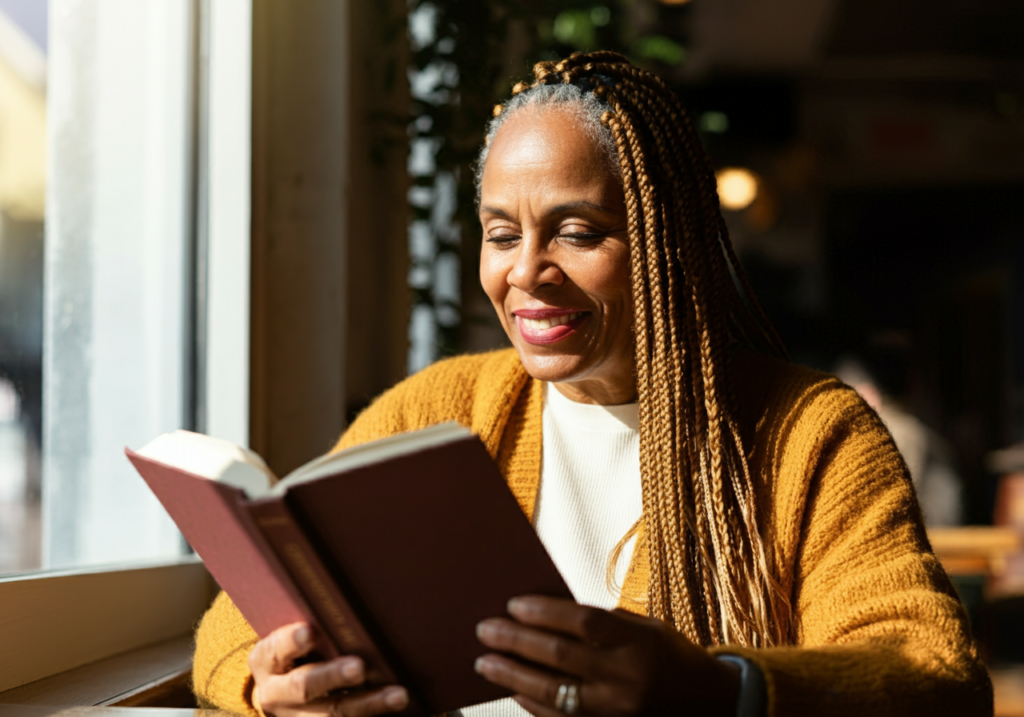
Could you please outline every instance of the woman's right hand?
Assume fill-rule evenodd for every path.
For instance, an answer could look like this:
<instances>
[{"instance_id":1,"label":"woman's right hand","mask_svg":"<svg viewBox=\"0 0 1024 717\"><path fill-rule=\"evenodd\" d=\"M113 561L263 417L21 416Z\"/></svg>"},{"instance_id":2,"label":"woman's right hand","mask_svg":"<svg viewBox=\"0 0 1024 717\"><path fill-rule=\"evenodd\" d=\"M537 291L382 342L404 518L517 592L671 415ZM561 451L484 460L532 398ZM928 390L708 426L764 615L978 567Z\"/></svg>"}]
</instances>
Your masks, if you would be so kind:
<instances>
[{"instance_id":1,"label":"woman's right hand","mask_svg":"<svg viewBox=\"0 0 1024 717\"><path fill-rule=\"evenodd\" d=\"M408 692L403 688L395 685L343 695L329 695L333 690L359 688L363 684L365 677L363 660L354 656L343 656L330 661L294 666L295 661L308 653L314 647L313 630L303 622L279 628L257 643L249 655L249 664L255 683L252 702L267 715L278 717L311 717L315 715L329 715L333 717L368 717L399 712L409 704Z\"/></svg>"}]
</instances>

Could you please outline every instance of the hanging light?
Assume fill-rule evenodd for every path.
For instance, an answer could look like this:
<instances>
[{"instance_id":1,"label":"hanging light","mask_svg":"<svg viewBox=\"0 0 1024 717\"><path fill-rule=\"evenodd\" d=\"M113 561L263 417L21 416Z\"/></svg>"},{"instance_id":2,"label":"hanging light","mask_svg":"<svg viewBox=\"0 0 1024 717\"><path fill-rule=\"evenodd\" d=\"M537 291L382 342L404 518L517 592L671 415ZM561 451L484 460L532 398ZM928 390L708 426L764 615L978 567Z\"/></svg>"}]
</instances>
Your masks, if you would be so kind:
<instances>
[{"instance_id":1,"label":"hanging light","mask_svg":"<svg viewBox=\"0 0 1024 717\"><path fill-rule=\"evenodd\" d=\"M758 191L758 179L753 172L745 168L725 168L716 172L716 177L720 202L723 208L734 211L742 210L748 207L756 198Z\"/></svg>"}]
</instances>

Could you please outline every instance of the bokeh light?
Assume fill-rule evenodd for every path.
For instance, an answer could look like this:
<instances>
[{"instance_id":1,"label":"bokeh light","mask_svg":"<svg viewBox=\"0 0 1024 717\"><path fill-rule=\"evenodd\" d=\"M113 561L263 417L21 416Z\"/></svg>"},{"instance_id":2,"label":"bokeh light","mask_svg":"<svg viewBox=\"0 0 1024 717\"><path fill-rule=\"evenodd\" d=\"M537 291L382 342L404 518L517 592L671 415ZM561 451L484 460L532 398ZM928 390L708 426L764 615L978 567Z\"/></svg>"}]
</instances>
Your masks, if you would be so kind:
<instances>
[{"instance_id":1,"label":"bokeh light","mask_svg":"<svg viewBox=\"0 0 1024 717\"><path fill-rule=\"evenodd\" d=\"M721 206L725 209L736 211L742 210L749 206L757 196L758 188L758 179L753 172L745 168L726 168L716 172L716 178Z\"/></svg>"}]
</instances>

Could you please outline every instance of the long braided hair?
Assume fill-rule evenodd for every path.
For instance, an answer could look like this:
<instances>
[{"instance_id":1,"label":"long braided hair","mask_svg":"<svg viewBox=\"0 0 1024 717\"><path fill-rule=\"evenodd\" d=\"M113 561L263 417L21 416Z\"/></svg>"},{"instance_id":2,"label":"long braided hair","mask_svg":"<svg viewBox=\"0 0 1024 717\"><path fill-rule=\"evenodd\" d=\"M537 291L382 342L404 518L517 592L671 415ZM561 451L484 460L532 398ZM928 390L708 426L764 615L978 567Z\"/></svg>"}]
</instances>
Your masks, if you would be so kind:
<instances>
[{"instance_id":1,"label":"long braided hair","mask_svg":"<svg viewBox=\"0 0 1024 717\"><path fill-rule=\"evenodd\" d=\"M511 101L497 107L487 136L489 141L506 118L525 105L557 103L578 114L617 163L627 207L640 430L640 455L643 503L642 520L651 567L646 610L702 646L730 642L753 647L790 643L790 605L772 575L758 521L753 481L736 423L728 376L730 343L740 341L777 356L786 356L782 343L757 302L733 250L719 207L714 172L690 119L677 96L658 77L635 66L620 54L602 51L534 65L534 82L516 84ZM477 165L479 188L488 142Z\"/></svg>"}]
</instances>

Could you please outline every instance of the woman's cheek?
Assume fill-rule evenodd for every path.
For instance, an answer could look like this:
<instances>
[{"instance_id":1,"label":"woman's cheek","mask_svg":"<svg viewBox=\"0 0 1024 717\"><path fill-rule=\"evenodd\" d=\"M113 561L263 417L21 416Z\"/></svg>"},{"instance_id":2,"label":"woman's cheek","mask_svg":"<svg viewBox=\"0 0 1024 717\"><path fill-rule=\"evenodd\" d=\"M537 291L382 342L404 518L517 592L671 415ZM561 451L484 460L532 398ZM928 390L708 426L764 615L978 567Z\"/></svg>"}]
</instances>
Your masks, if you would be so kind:
<instances>
[{"instance_id":1,"label":"woman's cheek","mask_svg":"<svg viewBox=\"0 0 1024 717\"><path fill-rule=\"evenodd\" d=\"M489 250L485 243L481 253L479 277L483 290L488 297L502 325L511 340L512 336L512 328L509 324L510 318L507 313L504 305L507 298L509 286L507 280L508 267L504 267L500 257L494 256L493 250Z\"/></svg>"},{"instance_id":2,"label":"woman's cheek","mask_svg":"<svg viewBox=\"0 0 1024 717\"><path fill-rule=\"evenodd\" d=\"M502 279L499 263L493 255L493 251L485 245L481 252L479 279L485 292L496 308L503 302L504 293L501 289L503 283L507 288L507 284Z\"/></svg>"}]
</instances>

